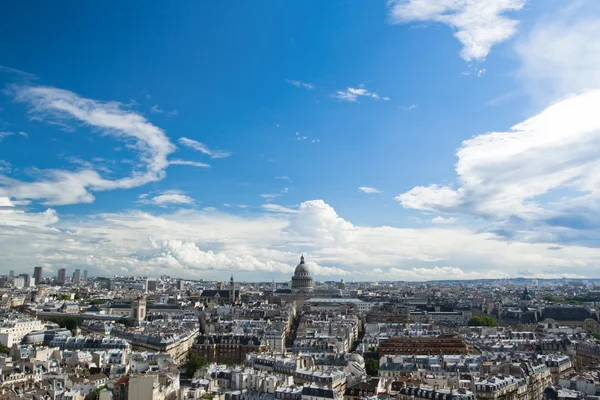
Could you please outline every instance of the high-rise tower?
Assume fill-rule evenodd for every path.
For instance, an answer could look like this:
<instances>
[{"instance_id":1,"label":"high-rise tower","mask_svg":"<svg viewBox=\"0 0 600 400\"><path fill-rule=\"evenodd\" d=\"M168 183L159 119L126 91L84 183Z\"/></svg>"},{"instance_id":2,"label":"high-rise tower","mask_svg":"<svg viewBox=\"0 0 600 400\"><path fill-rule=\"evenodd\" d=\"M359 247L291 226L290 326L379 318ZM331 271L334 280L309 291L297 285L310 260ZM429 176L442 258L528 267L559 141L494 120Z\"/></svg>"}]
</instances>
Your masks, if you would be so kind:
<instances>
[{"instance_id":1,"label":"high-rise tower","mask_svg":"<svg viewBox=\"0 0 600 400\"><path fill-rule=\"evenodd\" d=\"M41 266L35 266L34 269L33 277L35 281L35 285L39 285L42 281L43 277L43 271Z\"/></svg>"}]
</instances>

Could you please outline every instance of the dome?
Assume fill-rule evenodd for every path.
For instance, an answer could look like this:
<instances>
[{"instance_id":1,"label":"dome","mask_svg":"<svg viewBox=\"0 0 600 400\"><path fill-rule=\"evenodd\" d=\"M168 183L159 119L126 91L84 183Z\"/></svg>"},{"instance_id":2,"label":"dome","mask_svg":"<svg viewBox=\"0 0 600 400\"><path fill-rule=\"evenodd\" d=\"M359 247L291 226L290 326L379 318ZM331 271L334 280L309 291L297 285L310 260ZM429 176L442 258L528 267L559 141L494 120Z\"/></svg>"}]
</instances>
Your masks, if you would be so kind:
<instances>
[{"instance_id":1,"label":"dome","mask_svg":"<svg viewBox=\"0 0 600 400\"><path fill-rule=\"evenodd\" d=\"M313 286L313 279L310 274L310 271L307 265L305 264L304 257L302 256L299 263L295 269L294 275L292 277L292 292L296 293L301 292L312 292Z\"/></svg>"},{"instance_id":2,"label":"dome","mask_svg":"<svg viewBox=\"0 0 600 400\"><path fill-rule=\"evenodd\" d=\"M296 276L306 276L310 275L310 271L307 265L305 264L303 255L301 258L300 262L296 267L294 274Z\"/></svg>"}]
</instances>

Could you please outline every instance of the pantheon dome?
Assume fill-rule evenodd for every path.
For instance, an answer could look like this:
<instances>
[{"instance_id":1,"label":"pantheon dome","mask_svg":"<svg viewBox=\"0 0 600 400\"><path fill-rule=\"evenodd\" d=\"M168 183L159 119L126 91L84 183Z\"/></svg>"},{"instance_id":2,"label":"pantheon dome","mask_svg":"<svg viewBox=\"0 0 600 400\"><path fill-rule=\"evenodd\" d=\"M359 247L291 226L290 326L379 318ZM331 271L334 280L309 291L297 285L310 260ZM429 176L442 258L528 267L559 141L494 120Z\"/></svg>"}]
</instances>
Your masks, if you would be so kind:
<instances>
[{"instance_id":1,"label":"pantheon dome","mask_svg":"<svg viewBox=\"0 0 600 400\"><path fill-rule=\"evenodd\" d=\"M292 292L309 292L313 290L313 279L310 274L310 271L304 260L304 256L301 256L300 262L297 266L295 270L294 275L292 278Z\"/></svg>"}]
</instances>

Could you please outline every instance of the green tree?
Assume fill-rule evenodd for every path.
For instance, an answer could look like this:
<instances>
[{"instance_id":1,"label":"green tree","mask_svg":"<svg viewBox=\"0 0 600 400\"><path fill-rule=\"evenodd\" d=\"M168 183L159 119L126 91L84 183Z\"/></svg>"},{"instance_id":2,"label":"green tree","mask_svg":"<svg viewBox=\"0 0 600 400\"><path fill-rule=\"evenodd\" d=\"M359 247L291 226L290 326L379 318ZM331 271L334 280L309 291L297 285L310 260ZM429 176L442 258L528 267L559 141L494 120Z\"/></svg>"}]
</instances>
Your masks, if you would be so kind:
<instances>
[{"instance_id":1,"label":"green tree","mask_svg":"<svg viewBox=\"0 0 600 400\"><path fill-rule=\"evenodd\" d=\"M129 318L121 318L116 322L124 325L127 327L131 327L135 326L135 323L133 319Z\"/></svg>"},{"instance_id":2,"label":"green tree","mask_svg":"<svg viewBox=\"0 0 600 400\"><path fill-rule=\"evenodd\" d=\"M198 355L190 355L186 366L186 373L189 378L192 378L194 374L195 374L197 370L208 364L207 360L202 356Z\"/></svg>"},{"instance_id":3,"label":"green tree","mask_svg":"<svg viewBox=\"0 0 600 400\"><path fill-rule=\"evenodd\" d=\"M10 350L10 348L6 346L1 343L0 344L0 354L8 354Z\"/></svg>"},{"instance_id":4,"label":"green tree","mask_svg":"<svg viewBox=\"0 0 600 400\"><path fill-rule=\"evenodd\" d=\"M105 388L106 386L107 385L102 385L97 387L85 397L85 400L97 400L99 397L99 392Z\"/></svg>"},{"instance_id":5,"label":"green tree","mask_svg":"<svg viewBox=\"0 0 600 400\"><path fill-rule=\"evenodd\" d=\"M376 376L378 375L379 363L377 359L366 359L365 362L366 373L370 376Z\"/></svg>"},{"instance_id":6,"label":"green tree","mask_svg":"<svg viewBox=\"0 0 600 400\"><path fill-rule=\"evenodd\" d=\"M495 327L499 326L498 322L493 317L489 316L473 316L468 322L469 327L470 326L478 326Z\"/></svg>"},{"instance_id":7,"label":"green tree","mask_svg":"<svg viewBox=\"0 0 600 400\"><path fill-rule=\"evenodd\" d=\"M60 327L72 330L76 329L79 325L77 318L73 317L51 317L53 318L49 318L49 321L57 323Z\"/></svg>"}]
</instances>

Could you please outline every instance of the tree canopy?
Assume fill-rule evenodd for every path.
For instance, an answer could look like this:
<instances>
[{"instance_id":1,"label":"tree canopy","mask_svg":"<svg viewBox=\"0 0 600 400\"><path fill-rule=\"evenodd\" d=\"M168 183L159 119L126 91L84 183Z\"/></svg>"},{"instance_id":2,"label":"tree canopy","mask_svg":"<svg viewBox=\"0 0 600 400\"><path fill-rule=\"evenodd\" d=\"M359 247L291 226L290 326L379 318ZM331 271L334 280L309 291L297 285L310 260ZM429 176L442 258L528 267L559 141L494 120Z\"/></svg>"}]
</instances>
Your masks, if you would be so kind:
<instances>
[{"instance_id":1,"label":"tree canopy","mask_svg":"<svg viewBox=\"0 0 600 400\"><path fill-rule=\"evenodd\" d=\"M378 375L379 363L377 359L366 359L365 362L366 371L369 376L376 376Z\"/></svg>"},{"instance_id":2,"label":"tree canopy","mask_svg":"<svg viewBox=\"0 0 600 400\"><path fill-rule=\"evenodd\" d=\"M208 364L207 360L202 356L198 355L190 355L186 366L186 373L189 378L193 377L197 370Z\"/></svg>"},{"instance_id":3,"label":"tree canopy","mask_svg":"<svg viewBox=\"0 0 600 400\"><path fill-rule=\"evenodd\" d=\"M473 316L468 322L469 327L470 326L478 326L495 327L499 326L498 322L493 317L489 316Z\"/></svg>"}]
</instances>

